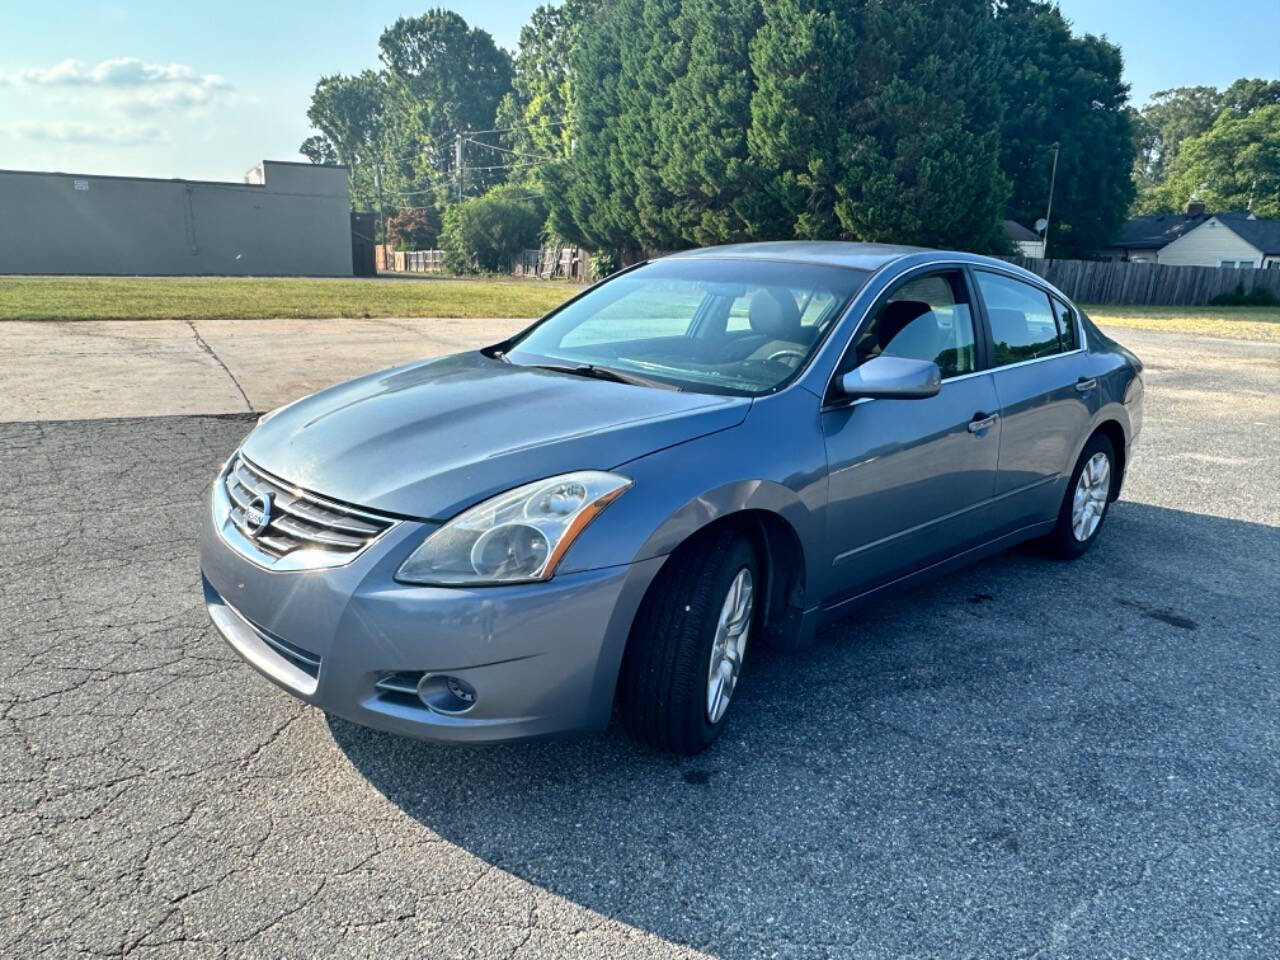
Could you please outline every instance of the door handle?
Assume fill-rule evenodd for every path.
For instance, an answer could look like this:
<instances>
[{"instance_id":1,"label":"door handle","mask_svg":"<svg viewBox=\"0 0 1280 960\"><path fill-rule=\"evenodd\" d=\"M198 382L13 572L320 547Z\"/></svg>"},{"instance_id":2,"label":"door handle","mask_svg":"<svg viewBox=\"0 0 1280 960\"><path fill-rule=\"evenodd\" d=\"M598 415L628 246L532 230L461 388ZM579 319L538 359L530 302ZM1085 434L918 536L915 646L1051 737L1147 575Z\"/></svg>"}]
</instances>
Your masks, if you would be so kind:
<instances>
[{"instance_id":1,"label":"door handle","mask_svg":"<svg viewBox=\"0 0 1280 960\"><path fill-rule=\"evenodd\" d=\"M1075 384L1075 389L1080 392L1087 392L1096 387L1097 383L1096 378L1086 378L1080 377Z\"/></svg>"},{"instance_id":2,"label":"door handle","mask_svg":"<svg viewBox=\"0 0 1280 960\"><path fill-rule=\"evenodd\" d=\"M984 417L980 414L976 414L974 419L969 422L967 428L970 433L977 434L995 424L999 418L997 414L994 414Z\"/></svg>"}]
</instances>

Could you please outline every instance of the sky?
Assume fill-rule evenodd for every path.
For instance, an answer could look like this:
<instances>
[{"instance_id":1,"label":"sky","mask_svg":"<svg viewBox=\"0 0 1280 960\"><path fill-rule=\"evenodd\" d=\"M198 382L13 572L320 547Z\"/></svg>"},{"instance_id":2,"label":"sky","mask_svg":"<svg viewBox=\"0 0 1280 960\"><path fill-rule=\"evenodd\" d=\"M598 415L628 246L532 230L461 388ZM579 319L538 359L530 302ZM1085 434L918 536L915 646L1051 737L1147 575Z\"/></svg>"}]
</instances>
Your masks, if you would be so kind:
<instances>
[{"instance_id":1,"label":"sky","mask_svg":"<svg viewBox=\"0 0 1280 960\"><path fill-rule=\"evenodd\" d=\"M261 159L301 160L296 148L311 131L304 115L317 78L376 66L377 37L396 17L415 15L434 5L450 6L511 50L536 0L425 0L418 4L385 0L217 0L211 3L176 3L171 0L92 2L85 0L4 0L0 20L0 168L236 181ZM1079 32L1102 34L1121 46L1134 102L1141 105L1156 89L1203 84L1223 87L1241 75L1280 79L1280 1L1236 0L1213 16L1206 0L1061 0L1061 8Z\"/></svg>"}]
</instances>

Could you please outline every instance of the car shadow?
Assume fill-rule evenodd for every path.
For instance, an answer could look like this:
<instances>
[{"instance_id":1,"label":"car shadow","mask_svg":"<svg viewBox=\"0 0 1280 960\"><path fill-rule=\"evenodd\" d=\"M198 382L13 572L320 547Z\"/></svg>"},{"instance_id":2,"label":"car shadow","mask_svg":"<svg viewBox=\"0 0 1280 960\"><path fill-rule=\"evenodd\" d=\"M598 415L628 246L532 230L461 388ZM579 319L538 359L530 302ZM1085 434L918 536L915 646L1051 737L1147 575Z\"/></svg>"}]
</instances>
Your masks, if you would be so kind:
<instances>
[{"instance_id":1,"label":"car shadow","mask_svg":"<svg viewBox=\"0 0 1280 960\"><path fill-rule=\"evenodd\" d=\"M469 749L426 745L330 719L333 740L375 788L429 830L491 864L598 913L719 957L863 955L1001 955L1029 954L1060 918L1116 889L1132 900L1151 895L1150 916L1179 909L1177 895L1136 885L1173 843L1188 843L1206 827L1265 817L1275 773L1265 745L1276 736L1273 687L1277 677L1275 596L1280 595L1280 529L1121 501L1093 552L1073 564L1057 563L1025 547L893 598L822 630L815 648L794 655L754 649L724 737L703 755L681 760L634 744L615 723L603 736Z\"/></svg>"}]
</instances>

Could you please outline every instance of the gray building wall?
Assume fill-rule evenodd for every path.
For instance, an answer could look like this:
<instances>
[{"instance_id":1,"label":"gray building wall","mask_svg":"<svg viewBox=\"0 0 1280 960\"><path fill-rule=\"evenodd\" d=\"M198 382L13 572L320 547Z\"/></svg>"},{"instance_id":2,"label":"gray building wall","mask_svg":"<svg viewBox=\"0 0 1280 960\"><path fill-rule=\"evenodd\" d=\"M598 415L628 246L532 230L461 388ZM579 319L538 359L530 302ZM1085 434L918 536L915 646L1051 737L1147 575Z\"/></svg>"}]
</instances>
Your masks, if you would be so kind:
<instances>
[{"instance_id":1,"label":"gray building wall","mask_svg":"<svg viewBox=\"0 0 1280 960\"><path fill-rule=\"evenodd\" d=\"M10 171L0 171L0 274L247 275L352 276L352 256L347 168L267 160L245 178L262 182L228 183Z\"/></svg>"}]
</instances>

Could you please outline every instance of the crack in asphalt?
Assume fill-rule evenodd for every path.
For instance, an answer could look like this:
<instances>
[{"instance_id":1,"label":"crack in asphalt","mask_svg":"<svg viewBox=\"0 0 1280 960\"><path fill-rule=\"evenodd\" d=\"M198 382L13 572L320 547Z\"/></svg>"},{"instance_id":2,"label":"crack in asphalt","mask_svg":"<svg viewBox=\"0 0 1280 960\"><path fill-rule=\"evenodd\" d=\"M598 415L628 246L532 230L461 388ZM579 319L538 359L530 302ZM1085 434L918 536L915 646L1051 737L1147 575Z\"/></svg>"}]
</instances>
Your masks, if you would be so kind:
<instances>
[{"instance_id":1,"label":"crack in asphalt","mask_svg":"<svg viewBox=\"0 0 1280 960\"><path fill-rule=\"evenodd\" d=\"M253 407L245 391L238 380L229 368L202 336L191 319L186 319L182 321L188 326L198 346L217 363L231 381L241 396L247 412L253 412Z\"/></svg>"}]
</instances>

